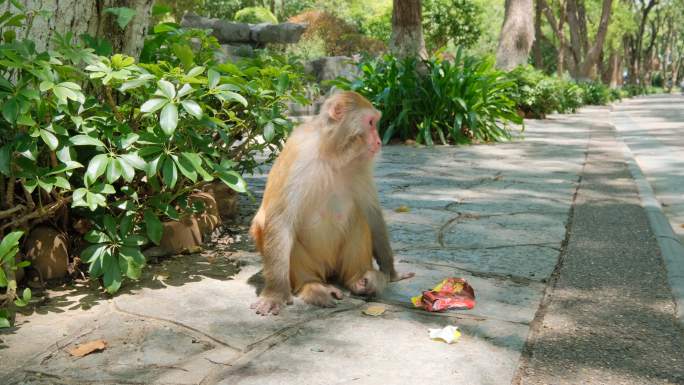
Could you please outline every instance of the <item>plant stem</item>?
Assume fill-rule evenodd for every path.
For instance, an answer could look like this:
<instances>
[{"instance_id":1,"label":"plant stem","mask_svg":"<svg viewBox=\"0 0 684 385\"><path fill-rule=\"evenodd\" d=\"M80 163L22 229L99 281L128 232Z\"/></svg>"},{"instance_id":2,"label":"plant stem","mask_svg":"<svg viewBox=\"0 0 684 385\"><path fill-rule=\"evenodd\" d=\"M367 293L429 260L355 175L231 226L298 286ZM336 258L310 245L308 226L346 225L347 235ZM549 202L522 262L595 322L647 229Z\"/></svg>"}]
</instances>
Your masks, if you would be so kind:
<instances>
[{"instance_id":1,"label":"plant stem","mask_svg":"<svg viewBox=\"0 0 684 385\"><path fill-rule=\"evenodd\" d=\"M31 220L39 219L43 219L47 217L51 217L58 210L66 204L72 200L72 197L66 197L68 198L63 198L49 205L44 207L42 206L35 210L0 227L0 231L4 231L5 229L13 227Z\"/></svg>"}]
</instances>

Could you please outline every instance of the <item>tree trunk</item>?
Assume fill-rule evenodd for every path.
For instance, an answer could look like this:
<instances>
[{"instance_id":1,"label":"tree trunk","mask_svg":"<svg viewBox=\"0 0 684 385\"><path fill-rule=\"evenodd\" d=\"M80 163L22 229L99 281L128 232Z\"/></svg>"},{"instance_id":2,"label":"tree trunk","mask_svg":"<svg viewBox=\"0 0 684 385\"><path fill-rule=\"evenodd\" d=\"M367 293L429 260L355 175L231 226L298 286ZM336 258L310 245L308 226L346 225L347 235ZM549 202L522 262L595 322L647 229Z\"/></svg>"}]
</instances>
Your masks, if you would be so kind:
<instances>
[{"instance_id":1,"label":"tree trunk","mask_svg":"<svg viewBox=\"0 0 684 385\"><path fill-rule=\"evenodd\" d=\"M536 38L533 45L533 52L535 67L538 69L543 69L543 65L542 46L541 47L542 39L542 27L541 29L542 19L543 4L541 0L537 0L535 6L535 36Z\"/></svg>"},{"instance_id":2,"label":"tree trunk","mask_svg":"<svg viewBox=\"0 0 684 385\"><path fill-rule=\"evenodd\" d=\"M635 84L639 80L641 79L641 65L643 44L643 40L649 14L658 2L658 0L649 0L649 2L644 4L644 6L641 10L641 19L639 24L638 33L636 37L634 50L632 60L633 61L630 66L634 72L630 77L631 83Z\"/></svg>"},{"instance_id":3,"label":"tree trunk","mask_svg":"<svg viewBox=\"0 0 684 385\"><path fill-rule=\"evenodd\" d=\"M557 21L553 12L545 0L537 0L538 4L545 15L554 33L558 40L557 65L558 76L561 77L564 75L565 69L566 43L565 39L564 26L566 19L566 5L564 0L559 0L559 17Z\"/></svg>"},{"instance_id":4,"label":"tree trunk","mask_svg":"<svg viewBox=\"0 0 684 385\"><path fill-rule=\"evenodd\" d=\"M392 32L390 40L390 49L397 57L408 57L417 56L423 58L427 58L427 54L423 35L422 26L421 0L393 0L392 23Z\"/></svg>"},{"instance_id":5,"label":"tree trunk","mask_svg":"<svg viewBox=\"0 0 684 385\"><path fill-rule=\"evenodd\" d=\"M142 48L149 24L151 9L154 0L93 0L89 1L75 0L22 0L29 10L41 10L48 11L52 14L47 20L40 17L35 18L28 37L36 41L36 48L41 51L53 46L52 39L56 33L63 35L69 32L73 34L74 40L85 34L106 39L112 44L115 53L124 53L136 57L138 56ZM136 14L123 30L116 22L116 16L103 11L113 7L126 7L135 10Z\"/></svg>"},{"instance_id":6,"label":"tree trunk","mask_svg":"<svg viewBox=\"0 0 684 385\"><path fill-rule=\"evenodd\" d=\"M534 34L533 7L532 0L506 0L505 7L505 17L500 36L497 54L497 67L506 70L512 69L519 65L526 64L528 59L529 53L535 38Z\"/></svg>"},{"instance_id":7,"label":"tree trunk","mask_svg":"<svg viewBox=\"0 0 684 385\"><path fill-rule=\"evenodd\" d=\"M610 88L616 88L621 85L622 73L621 63L622 61L620 55L616 52L612 52L609 61L609 67L607 83L609 84Z\"/></svg>"},{"instance_id":8,"label":"tree trunk","mask_svg":"<svg viewBox=\"0 0 684 385\"><path fill-rule=\"evenodd\" d=\"M604 0L602 10L601 17L595 39L593 44L589 49L578 68L578 78L583 79L591 79L595 77L596 65L603 49L603 45L606 37L611 16L612 6L613 0ZM573 2L576 0L571 0L569 1Z\"/></svg>"}]
</instances>

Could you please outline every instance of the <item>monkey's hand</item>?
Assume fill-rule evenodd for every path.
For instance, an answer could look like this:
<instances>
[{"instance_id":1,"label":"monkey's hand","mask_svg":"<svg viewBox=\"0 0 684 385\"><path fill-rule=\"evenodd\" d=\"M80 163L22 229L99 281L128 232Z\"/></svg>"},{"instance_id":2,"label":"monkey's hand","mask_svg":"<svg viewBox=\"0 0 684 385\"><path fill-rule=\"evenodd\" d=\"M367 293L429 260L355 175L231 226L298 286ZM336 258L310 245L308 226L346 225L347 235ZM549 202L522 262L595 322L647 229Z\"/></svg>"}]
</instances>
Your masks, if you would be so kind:
<instances>
[{"instance_id":1,"label":"monkey's hand","mask_svg":"<svg viewBox=\"0 0 684 385\"><path fill-rule=\"evenodd\" d=\"M400 274L393 270L390 274L390 282L395 282L411 278L415 276L415 273L413 272L402 273Z\"/></svg>"},{"instance_id":2,"label":"monkey's hand","mask_svg":"<svg viewBox=\"0 0 684 385\"><path fill-rule=\"evenodd\" d=\"M262 293L258 301L250 305L251 309L255 309L257 314L264 316L268 315L270 313L274 315L278 315L280 311L284 306L285 304L289 305L293 303L292 297L290 295L286 300L280 295L268 295Z\"/></svg>"}]
</instances>

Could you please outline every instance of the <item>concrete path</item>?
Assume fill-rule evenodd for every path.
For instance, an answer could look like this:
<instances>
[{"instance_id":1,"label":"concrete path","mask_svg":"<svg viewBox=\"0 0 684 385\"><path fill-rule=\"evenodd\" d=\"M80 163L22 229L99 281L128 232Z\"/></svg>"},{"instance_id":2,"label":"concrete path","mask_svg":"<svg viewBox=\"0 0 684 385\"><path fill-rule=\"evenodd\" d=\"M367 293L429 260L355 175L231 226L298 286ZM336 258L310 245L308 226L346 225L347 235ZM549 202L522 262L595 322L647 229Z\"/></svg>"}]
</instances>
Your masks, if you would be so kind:
<instances>
[{"instance_id":1,"label":"concrete path","mask_svg":"<svg viewBox=\"0 0 684 385\"><path fill-rule=\"evenodd\" d=\"M98 383L147 384L509 384L535 365L533 356L542 323L555 298L553 285L560 284L558 263L562 250L570 250L566 234L592 131L604 130L609 108L591 108L579 114L528 122L524 141L494 145L425 149L398 146L386 148L377 168L378 187L401 271L416 271L417 277L394 284L378 301L387 304L388 312L376 318L361 314L366 302L349 296L332 309L314 309L297 301L278 317L259 318L248 308L260 283L260 260L245 237L247 223L258 202L242 201L243 219L227 226L216 243L200 254L170 258L148 268L142 280L110 300L86 284L52 290L29 313L18 317L18 328L0 334L0 378L8 377L8 384ZM472 310L433 315L413 308L409 299L449 276L465 277L475 289L478 305ZM427 328L457 325L464 335L452 346L428 339ZM104 351L76 359L66 352L76 344L102 338L109 343ZM654 327L661 327L673 307L664 296L644 311L659 311ZM250 180L258 198L265 180L255 177ZM654 295L665 296L667 289L658 281ZM642 357L641 365L648 366L650 357ZM651 259L658 252L649 244ZM394 211L404 204L409 212ZM652 279L662 279L661 269ZM619 232L620 222L611 223ZM613 374L613 367L602 367Z\"/></svg>"},{"instance_id":2,"label":"concrete path","mask_svg":"<svg viewBox=\"0 0 684 385\"><path fill-rule=\"evenodd\" d=\"M623 149L609 118L595 121L590 142L588 156L570 221L567 246L562 253L558 268L533 328L517 384L628 384L633 385L684 384L684 334L675 320L675 308L665 266L645 211L641 205L637 187L623 158Z\"/></svg>"}]
</instances>

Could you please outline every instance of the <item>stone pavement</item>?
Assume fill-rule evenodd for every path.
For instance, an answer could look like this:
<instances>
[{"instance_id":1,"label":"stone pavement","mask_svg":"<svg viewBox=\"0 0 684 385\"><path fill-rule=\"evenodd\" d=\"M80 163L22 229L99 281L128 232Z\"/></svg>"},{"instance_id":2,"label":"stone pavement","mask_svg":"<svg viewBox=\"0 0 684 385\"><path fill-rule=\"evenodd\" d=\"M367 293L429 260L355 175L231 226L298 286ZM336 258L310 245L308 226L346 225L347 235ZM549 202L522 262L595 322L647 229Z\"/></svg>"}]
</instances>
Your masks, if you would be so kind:
<instances>
[{"instance_id":1,"label":"stone pavement","mask_svg":"<svg viewBox=\"0 0 684 385\"><path fill-rule=\"evenodd\" d=\"M510 384L516 375L531 327L540 324L535 319L562 250L566 247L566 229L585 160L593 123L608 115L608 108L590 108L577 115L553 116L545 121L528 121L524 141L494 145L424 148L387 146L375 172L400 271L416 271L415 278L393 284L378 301L388 305L388 312L376 318L363 315L364 300L347 297L331 309L312 308L298 301L276 317L258 317L248 308L260 283L259 259L245 238L245 222L229 226L220 242L198 255L171 257L149 267L140 283L126 285L121 294L109 299L87 284L51 290L38 306L18 318L18 328L0 334L0 376L9 375L9 384L95 383L148 384ZM478 305L472 310L433 315L412 308L409 298L451 276L465 277L475 289ZM457 324L464 335L452 346L428 339L427 329ZM76 359L66 352L76 344L102 338L108 342L107 350ZM261 176L249 180L257 195L257 202L243 201L246 219L254 212L264 180ZM409 212L394 211L404 204Z\"/></svg>"}]
</instances>

